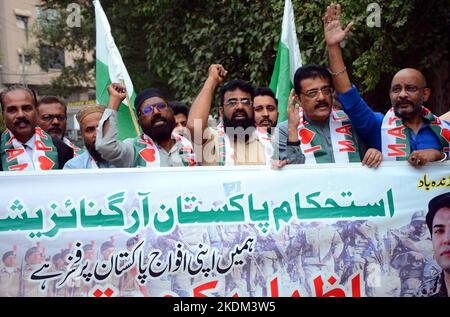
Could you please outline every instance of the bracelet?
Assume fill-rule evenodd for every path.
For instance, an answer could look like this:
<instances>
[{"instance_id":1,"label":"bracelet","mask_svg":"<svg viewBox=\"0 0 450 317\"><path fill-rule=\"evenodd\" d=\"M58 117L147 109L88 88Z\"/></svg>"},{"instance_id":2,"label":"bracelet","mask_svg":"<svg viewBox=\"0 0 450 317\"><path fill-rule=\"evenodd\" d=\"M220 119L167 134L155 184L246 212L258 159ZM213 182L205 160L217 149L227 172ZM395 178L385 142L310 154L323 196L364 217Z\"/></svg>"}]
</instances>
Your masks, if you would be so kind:
<instances>
[{"instance_id":1,"label":"bracelet","mask_svg":"<svg viewBox=\"0 0 450 317\"><path fill-rule=\"evenodd\" d=\"M333 76L337 76L345 72L346 71L346 67L344 65L344 69L343 69L340 71L335 73L333 72L332 71L329 67L328 69L329 73Z\"/></svg>"},{"instance_id":2,"label":"bracelet","mask_svg":"<svg viewBox=\"0 0 450 317\"><path fill-rule=\"evenodd\" d=\"M443 152L444 156L444 158L438 161L435 162L443 162L448 159L446 158L448 157L446 152Z\"/></svg>"}]
</instances>

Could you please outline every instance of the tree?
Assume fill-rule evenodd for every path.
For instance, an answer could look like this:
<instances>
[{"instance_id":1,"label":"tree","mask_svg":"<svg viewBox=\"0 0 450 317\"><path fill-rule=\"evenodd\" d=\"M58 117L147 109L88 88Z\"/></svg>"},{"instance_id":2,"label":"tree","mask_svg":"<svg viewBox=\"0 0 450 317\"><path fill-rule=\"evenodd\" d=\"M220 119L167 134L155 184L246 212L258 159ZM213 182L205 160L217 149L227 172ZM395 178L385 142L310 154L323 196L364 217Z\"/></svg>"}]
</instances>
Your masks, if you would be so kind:
<instances>
[{"instance_id":1,"label":"tree","mask_svg":"<svg viewBox=\"0 0 450 317\"><path fill-rule=\"evenodd\" d=\"M229 71L229 78L240 78L249 81L256 86L268 86L273 68L280 34L284 1L216 0L162 0L156 1L132 0L108 1L103 0L102 4L112 27L112 32L137 91L146 87L155 86L161 88L168 98L190 102L194 99L207 75L208 66L212 63L222 63ZM366 7L374 1L341 0L345 19L354 21L354 30L345 44L344 55L355 82L371 105L377 110L386 111L389 106L388 92L391 80L396 71L404 67L415 67L423 70L433 91L431 109L440 114L450 106L445 104L446 90L439 87L448 84L450 16L447 9L442 9L435 0L387 1L381 3L381 27L368 27L366 21L369 14ZM52 0L45 3L44 7L58 9L62 23L54 23L37 33L42 45L51 45L69 50L83 52L75 67L64 69L62 76L53 85L66 92L70 91L67 87L79 86L93 78L93 64L92 59L95 41L95 30L93 6L90 0L79 1L83 18L81 28L69 28L64 23L67 14L64 10L71 0ZM304 63L327 63L321 19L325 11L326 3L317 1L293 1L299 43Z\"/></svg>"}]
</instances>

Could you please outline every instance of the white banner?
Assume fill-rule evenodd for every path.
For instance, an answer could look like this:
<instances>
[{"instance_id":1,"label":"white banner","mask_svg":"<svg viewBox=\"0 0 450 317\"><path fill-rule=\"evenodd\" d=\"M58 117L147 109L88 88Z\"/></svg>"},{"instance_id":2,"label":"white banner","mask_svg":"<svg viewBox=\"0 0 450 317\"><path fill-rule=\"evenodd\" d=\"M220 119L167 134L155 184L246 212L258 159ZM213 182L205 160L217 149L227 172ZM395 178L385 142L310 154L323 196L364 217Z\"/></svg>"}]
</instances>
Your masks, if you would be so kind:
<instances>
[{"instance_id":1,"label":"white banner","mask_svg":"<svg viewBox=\"0 0 450 317\"><path fill-rule=\"evenodd\" d=\"M417 169L404 162L389 162L374 170L356 164L322 164L315 166L289 166L279 171L263 167L221 167L113 169L9 173L0 173L0 254L3 259L0 274L0 296L348 296L407 296L413 294L421 282L439 272L441 268L433 261L430 235L424 221L429 200L438 195L450 191L450 166L448 162ZM411 262L410 255L418 250L422 256Z\"/></svg>"}]
</instances>

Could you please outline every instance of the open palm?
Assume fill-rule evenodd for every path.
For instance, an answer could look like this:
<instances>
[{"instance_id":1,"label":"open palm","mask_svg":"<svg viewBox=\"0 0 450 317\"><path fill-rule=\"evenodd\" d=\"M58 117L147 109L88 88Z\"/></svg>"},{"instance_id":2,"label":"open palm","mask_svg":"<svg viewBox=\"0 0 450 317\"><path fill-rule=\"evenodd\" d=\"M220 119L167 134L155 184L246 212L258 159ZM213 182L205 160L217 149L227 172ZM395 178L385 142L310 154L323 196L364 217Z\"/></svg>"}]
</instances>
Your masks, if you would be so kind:
<instances>
[{"instance_id":1,"label":"open palm","mask_svg":"<svg viewBox=\"0 0 450 317\"><path fill-rule=\"evenodd\" d=\"M341 10L339 4L337 5L332 4L327 7L327 11L323 19L324 23L324 33L326 42L328 46L336 45L343 41L349 32L354 22L350 22L344 30L342 27L340 21Z\"/></svg>"}]
</instances>

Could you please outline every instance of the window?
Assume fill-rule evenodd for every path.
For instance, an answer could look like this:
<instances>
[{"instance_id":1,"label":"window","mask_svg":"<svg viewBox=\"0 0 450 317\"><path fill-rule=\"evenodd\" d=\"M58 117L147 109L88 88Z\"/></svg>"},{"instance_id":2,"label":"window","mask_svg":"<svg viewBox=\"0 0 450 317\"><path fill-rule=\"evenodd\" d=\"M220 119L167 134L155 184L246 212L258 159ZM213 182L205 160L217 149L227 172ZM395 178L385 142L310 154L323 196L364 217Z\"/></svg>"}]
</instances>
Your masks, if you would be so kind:
<instances>
[{"instance_id":1,"label":"window","mask_svg":"<svg viewBox=\"0 0 450 317\"><path fill-rule=\"evenodd\" d=\"M23 29L27 29L28 21L28 17L19 15L16 15L16 24L18 28Z\"/></svg>"},{"instance_id":2,"label":"window","mask_svg":"<svg viewBox=\"0 0 450 317\"><path fill-rule=\"evenodd\" d=\"M19 53L19 61L21 64L30 65L31 65L32 60L32 56L31 54L23 53Z\"/></svg>"}]
</instances>

